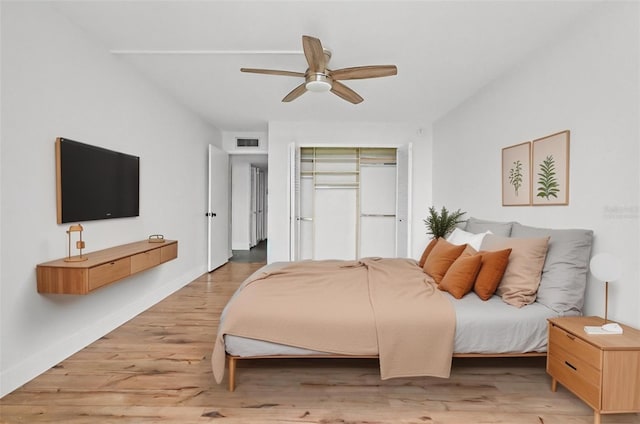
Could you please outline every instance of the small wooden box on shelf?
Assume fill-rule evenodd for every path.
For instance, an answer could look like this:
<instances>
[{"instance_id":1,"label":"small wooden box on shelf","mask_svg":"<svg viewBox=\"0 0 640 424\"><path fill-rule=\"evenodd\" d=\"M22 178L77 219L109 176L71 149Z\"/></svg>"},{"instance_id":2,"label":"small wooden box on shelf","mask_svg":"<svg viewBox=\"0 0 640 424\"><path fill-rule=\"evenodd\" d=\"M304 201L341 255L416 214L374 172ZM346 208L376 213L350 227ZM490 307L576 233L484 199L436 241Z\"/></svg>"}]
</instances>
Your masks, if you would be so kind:
<instances>
[{"instance_id":1,"label":"small wooden box on shelf","mask_svg":"<svg viewBox=\"0 0 640 424\"><path fill-rule=\"evenodd\" d=\"M604 324L604 319L597 317L563 317L549 319L549 334L547 364L547 371L552 378L551 390L556 392L558 382L590 406L594 411L594 424L600 424L602 414L629 413L640 413L640 330L621 324L623 334L591 335L584 332L584 326L599 326Z\"/></svg>"},{"instance_id":2,"label":"small wooden box on shelf","mask_svg":"<svg viewBox=\"0 0 640 424\"><path fill-rule=\"evenodd\" d=\"M82 262L70 262L60 259L37 265L37 288L39 293L73 294L87 294L103 286L156 266L173 259L177 258L178 241L172 240L166 240L162 243L150 243L148 239L85 254L88 259Z\"/></svg>"}]
</instances>

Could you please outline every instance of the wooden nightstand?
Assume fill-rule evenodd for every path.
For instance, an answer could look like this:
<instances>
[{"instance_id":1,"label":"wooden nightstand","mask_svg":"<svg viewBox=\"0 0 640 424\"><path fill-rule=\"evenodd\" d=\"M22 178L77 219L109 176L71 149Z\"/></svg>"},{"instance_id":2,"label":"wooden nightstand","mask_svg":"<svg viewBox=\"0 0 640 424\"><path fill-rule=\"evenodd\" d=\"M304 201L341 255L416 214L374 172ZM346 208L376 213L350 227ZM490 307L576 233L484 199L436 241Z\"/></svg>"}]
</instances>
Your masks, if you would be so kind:
<instances>
[{"instance_id":1,"label":"wooden nightstand","mask_svg":"<svg viewBox=\"0 0 640 424\"><path fill-rule=\"evenodd\" d=\"M613 335L587 335L584 330L584 325L597 326L604 324L604 319L597 317L564 317L549 319L548 330L549 334L547 364L547 371L552 377L551 390L555 392L559 382L594 409L594 424L600 424L602 414L629 413L640 412L640 331L621 324L624 333Z\"/></svg>"}]
</instances>

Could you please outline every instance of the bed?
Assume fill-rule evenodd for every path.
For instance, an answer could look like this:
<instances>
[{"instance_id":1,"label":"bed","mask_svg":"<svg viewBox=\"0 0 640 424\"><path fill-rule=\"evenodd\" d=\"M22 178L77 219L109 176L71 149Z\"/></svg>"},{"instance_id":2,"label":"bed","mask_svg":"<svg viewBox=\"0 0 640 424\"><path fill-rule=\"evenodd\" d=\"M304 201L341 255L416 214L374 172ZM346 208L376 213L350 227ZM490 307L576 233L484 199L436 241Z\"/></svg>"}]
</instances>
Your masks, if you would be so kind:
<instances>
[{"instance_id":1,"label":"bed","mask_svg":"<svg viewBox=\"0 0 640 424\"><path fill-rule=\"evenodd\" d=\"M445 245L465 246L464 251L471 258L478 250L494 252L508 247L510 254L495 294L481 298L473 289L461 296L454 290L443 290L453 266L436 280L426 272L426 265L412 259L391 259L369 258L358 261L315 261L303 263L272 263L258 270L238 288L223 311L212 358L214 377L220 384L228 362L229 390L235 390L237 361L247 359L317 357L328 358L379 358L382 379L409 376L447 377L452 357L477 356L545 356L547 346L547 320L551 317L581 315L593 234L591 230L535 228L512 222L499 222L470 218L463 229ZM305 267L318 267L327 286L337 286L336 293L353 292L353 297L331 294L308 275ZM540 245L544 239L544 251L537 250L539 269L529 269L535 261L526 250L534 239ZM342 274L332 274L334 267L352 269L340 284L335 281ZM361 311L344 320L350 309L362 311L373 308L370 318L360 319ZM367 274L361 290L357 288L353 272ZM395 298L398 291L400 297L390 300L392 306L377 306L382 298ZM331 306L315 305L325 293ZM297 335L283 336L287 327L296 327ZM445 317L449 307L454 322L447 325ZM280 283L273 274L289 274ZM273 302L264 298L277 299L272 306L250 306ZM302 288L305 284L317 292L305 292ZM246 320L244 330L234 324ZM321 268L327 265L319 262L330 262L331 271ZM432 298L441 303L420 303ZM509 287L515 275L518 285ZM375 278L371 269L381 269ZM353 338L358 339L353 346L348 346ZM378 281L373 287L367 279ZM342 307L337 297L345 299Z\"/></svg>"}]
</instances>

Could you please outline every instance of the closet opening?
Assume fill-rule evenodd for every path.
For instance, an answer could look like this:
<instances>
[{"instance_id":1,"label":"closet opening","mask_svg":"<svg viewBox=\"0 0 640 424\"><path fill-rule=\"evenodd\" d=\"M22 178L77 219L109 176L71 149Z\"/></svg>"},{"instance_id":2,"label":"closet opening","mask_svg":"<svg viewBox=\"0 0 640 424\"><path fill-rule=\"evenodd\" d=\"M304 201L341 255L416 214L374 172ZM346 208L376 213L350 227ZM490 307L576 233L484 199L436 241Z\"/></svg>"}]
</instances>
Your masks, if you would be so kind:
<instances>
[{"instance_id":1,"label":"closet opening","mask_svg":"<svg viewBox=\"0 0 640 424\"><path fill-rule=\"evenodd\" d=\"M374 256L385 257L406 257L408 252L409 220L409 167L410 145L400 147L292 147L290 174L291 180L290 237L290 260L355 259Z\"/></svg>"}]
</instances>

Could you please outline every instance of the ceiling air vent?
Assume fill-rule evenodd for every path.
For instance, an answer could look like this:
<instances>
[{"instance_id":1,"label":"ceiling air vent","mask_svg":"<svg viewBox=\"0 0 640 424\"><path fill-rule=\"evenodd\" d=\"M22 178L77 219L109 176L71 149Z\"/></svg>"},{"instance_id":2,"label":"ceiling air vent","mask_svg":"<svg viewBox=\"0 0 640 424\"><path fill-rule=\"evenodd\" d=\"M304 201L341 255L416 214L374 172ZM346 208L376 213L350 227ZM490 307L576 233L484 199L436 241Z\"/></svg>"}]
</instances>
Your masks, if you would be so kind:
<instances>
[{"instance_id":1,"label":"ceiling air vent","mask_svg":"<svg viewBox=\"0 0 640 424\"><path fill-rule=\"evenodd\" d=\"M236 147L259 147L259 139L257 138L236 138Z\"/></svg>"}]
</instances>

